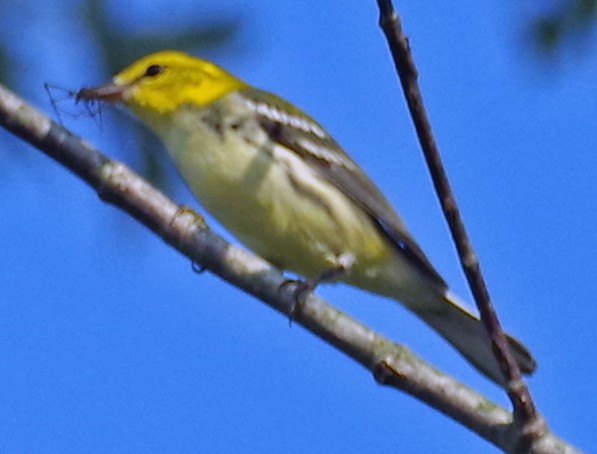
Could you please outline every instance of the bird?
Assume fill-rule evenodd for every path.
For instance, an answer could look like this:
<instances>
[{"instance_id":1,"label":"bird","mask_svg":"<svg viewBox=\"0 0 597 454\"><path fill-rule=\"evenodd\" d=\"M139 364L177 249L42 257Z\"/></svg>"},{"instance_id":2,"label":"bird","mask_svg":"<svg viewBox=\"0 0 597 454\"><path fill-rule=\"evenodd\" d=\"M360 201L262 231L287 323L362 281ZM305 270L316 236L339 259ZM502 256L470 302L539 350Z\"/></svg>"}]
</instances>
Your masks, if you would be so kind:
<instances>
[{"instance_id":1,"label":"bird","mask_svg":"<svg viewBox=\"0 0 597 454\"><path fill-rule=\"evenodd\" d=\"M79 89L76 100L109 102L122 105L159 137L187 185L203 207L248 248L280 269L300 276L313 289L318 282L341 282L400 302L437 332L479 371L500 386L507 387L508 383L494 354L489 336L478 316L455 297L444 280L433 266L389 201L361 168L317 121L281 97L254 87L212 62L176 50L164 50L142 57L118 73L107 84ZM507 334L510 350L523 373L530 374L536 369L536 361L521 342Z\"/></svg>"}]
</instances>

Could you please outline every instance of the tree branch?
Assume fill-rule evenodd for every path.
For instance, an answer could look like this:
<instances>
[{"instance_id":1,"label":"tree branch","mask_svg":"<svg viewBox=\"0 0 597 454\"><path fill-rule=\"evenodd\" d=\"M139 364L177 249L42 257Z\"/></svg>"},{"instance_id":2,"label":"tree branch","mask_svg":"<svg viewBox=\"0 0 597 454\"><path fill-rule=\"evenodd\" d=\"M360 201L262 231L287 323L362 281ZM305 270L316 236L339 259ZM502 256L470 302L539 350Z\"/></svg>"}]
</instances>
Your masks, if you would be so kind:
<instances>
[{"instance_id":1,"label":"tree branch","mask_svg":"<svg viewBox=\"0 0 597 454\"><path fill-rule=\"evenodd\" d=\"M294 305L293 289L289 286L281 286L285 277L267 262L249 252L231 245L209 230L200 216L177 205L124 165L110 159L27 104L20 98L0 85L0 125L31 144L86 181L103 200L118 207L138 220L187 257L284 314L290 315ZM510 413L454 379L440 372L414 355L410 350L387 339L315 296L310 294L296 317L295 321L326 341L372 372L377 382L406 392L454 419L505 451L511 452L520 436ZM575 449L550 433L545 433L533 446L533 453L575 453Z\"/></svg>"},{"instance_id":2,"label":"tree branch","mask_svg":"<svg viewBox=\"0 0 597 454\"><path fill-rule=\"evenodd\" d=\"M528 388L522 377L520 370L508 347L508 343L491 300L480 266L462 219L434 137L418 84L418 75L408 40L403 31L400 19L393 7L391 0L378 0L380 15L379 23L387 38L408 106L434 186L459 255L460 262L480 313L481 318L491 338L495 354L509 383L508 394L513 405L516 424L521 424L521 431L524 435L521 439L519 448L520 452L526 452L529 446L548 429L544 420L537 411Z\"/></svg>"}]
</instances>

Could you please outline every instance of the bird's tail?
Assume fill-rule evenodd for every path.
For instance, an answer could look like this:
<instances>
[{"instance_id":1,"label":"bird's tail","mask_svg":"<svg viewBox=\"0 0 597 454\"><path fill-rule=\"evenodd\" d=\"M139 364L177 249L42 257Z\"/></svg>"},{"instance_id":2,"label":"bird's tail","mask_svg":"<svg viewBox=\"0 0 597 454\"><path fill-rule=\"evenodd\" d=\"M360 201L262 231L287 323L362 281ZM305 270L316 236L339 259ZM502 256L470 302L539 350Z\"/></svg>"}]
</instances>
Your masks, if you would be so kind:
<instances>
[{"instance_id":1,"label":"bird's tail","mask_svg":"<svg viewBox=\"0 0 597 454\"><path fill-rule=\"evenodd\" d=\"M443 299L443 301L430 304L407 306L458 350L466 359L485 375L503 387L507 384L500 366L493 352L490 339L480 319L471 312L452 295L448 293L437 297ZM523 373L530 374L536 369L536 362L526 347L520 342L507 334L507 337L511 352Z\"/></svg>"}]
</instances>

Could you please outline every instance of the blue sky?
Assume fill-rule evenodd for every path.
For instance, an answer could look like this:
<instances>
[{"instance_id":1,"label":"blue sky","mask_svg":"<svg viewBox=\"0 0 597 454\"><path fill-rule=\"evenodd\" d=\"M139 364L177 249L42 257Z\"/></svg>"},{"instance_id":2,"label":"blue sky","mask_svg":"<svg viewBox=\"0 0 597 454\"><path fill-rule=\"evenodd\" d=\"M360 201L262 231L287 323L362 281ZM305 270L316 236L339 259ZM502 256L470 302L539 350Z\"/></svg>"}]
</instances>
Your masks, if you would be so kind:
<instances>
[{"instance_id":1,"label":"blue sky","mask_svg":"<svg viewBox=\"0 0 597 454\"><path fill-rule=\"evenodd\" d=\"M101 201L87 186L40 153L0 131L0 170L2 262L0 273L0 447L10 453L63 452L232 452L497 452L491 445L410 397L378 386L367 372L307 332L217 278L193 273L190 263L134 221ZM509 3L482 1L458 4L438 2L398 4L420 72L420 80L435 133L496 306L506 328L526 342L539 361L539 369L529 383L538 407L556 433L589 453L597 449L597 439L589 414L597 404L593 378L596 372L594 332L597 315L594 252L597 236L595 127L597 62L594 34L549 65L530 51L524 29L530 10ZM416 238L457 294L470 300L409 121L387 48L377 24L376 2L319 2L230 1L226 3L159 0L150 6L140 1L106 3L114 29L136 34L209 23L222 17L239 18L241 27L232 44L201 52L251 83L286 97L317 117L374 179L402 214ZM75 89L107 80L101 47L84 22L78 2L24 2L14 6L0 3L0 39L8 50L13 78L7 83L49 114L54 115L43 86L44 81ZM326 286L319 292L330 301L506 406L506 397L465 363L429 329L396 304L344 286ZM145 159L134 151L140 127L122 113L106 109L101 126L89 116L64 115L64 124L114 157L143 172ZM183 184L169 182L164 188L176 201L197 206ZM66 112L77 111L68 100L58 104ZM165 159L164 174L175 175Z\"/></svg>"}]
</instances>

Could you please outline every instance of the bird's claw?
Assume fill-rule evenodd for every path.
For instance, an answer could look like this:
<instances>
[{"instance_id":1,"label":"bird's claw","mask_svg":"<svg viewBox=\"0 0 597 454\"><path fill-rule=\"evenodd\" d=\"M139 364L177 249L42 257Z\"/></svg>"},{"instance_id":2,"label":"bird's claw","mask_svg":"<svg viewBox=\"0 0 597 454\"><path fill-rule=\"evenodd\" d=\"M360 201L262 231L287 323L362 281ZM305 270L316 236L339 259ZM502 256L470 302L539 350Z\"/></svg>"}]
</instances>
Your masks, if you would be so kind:
<instances>
[{"instance_id":1,"label":"bird's claw","mask_svg":"<svg viewBox=\"0 0 597 454\"><path fill-rule=\"evenodd\" d=\"M289 311L289 323L290 326L300 312L300 308L304 303L308 294L314 290L317 285L317 281L306 279L287 279L280 285L279 290L282 290L290 285L294 286L292 293L293 300L292 305Z\"/></svg>"}]
</instances>

